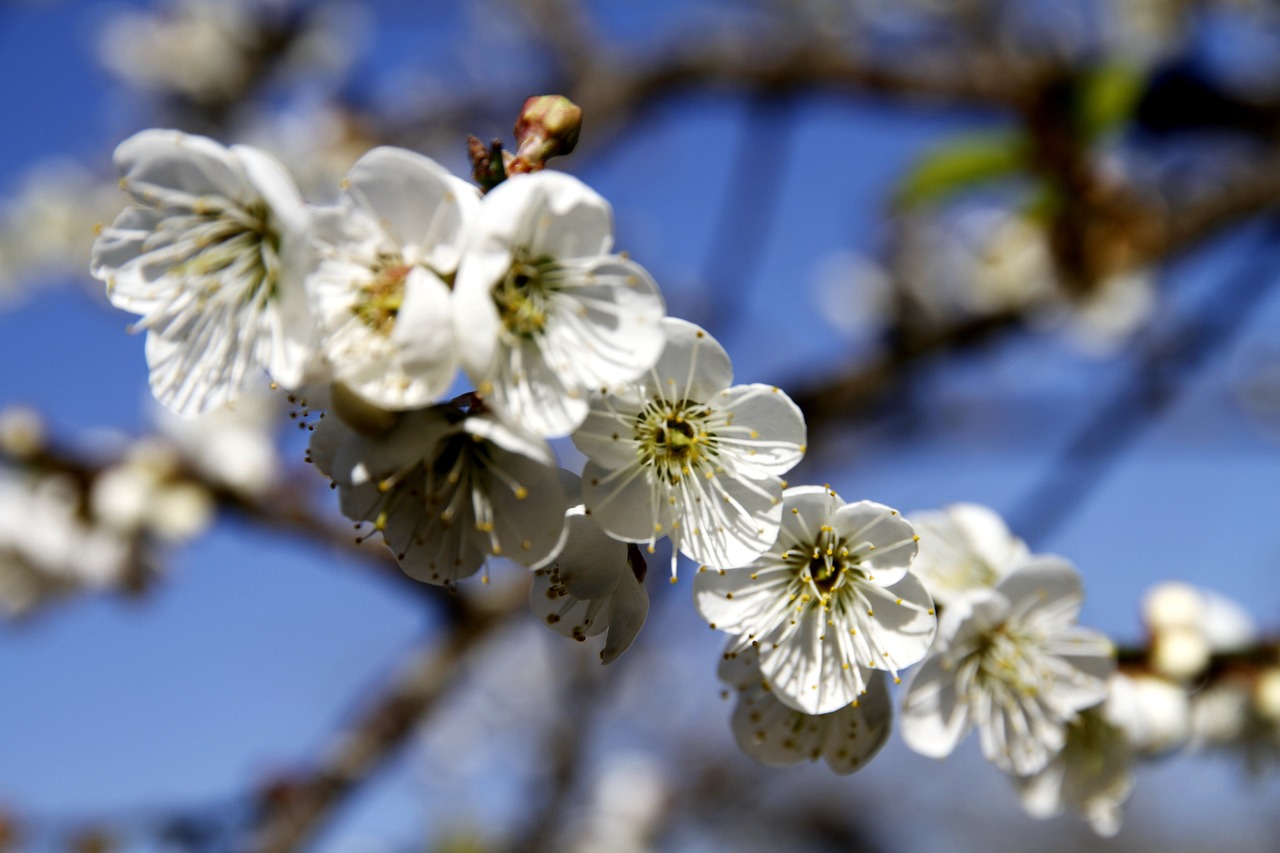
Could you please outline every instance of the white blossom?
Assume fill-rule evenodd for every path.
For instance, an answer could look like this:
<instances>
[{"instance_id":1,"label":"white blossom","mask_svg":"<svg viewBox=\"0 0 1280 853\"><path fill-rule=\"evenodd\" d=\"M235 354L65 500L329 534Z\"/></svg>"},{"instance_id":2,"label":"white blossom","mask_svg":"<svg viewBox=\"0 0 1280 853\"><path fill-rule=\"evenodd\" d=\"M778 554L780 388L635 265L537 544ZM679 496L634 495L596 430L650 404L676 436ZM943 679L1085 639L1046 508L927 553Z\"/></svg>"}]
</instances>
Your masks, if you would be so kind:
<instances>
[{"instance_id":1,"label":"white blossom","mask_svg":"<svg viewBox=\"0 0 1280 853\"><path fill-rule=\"evenodd\" d=\"M891 729L892 711L884 673L878 671L869 678L865 692L860 698L829 713L818 715L807 714L781 702L767 679L761 674L755 649L749 647L737 652L731 642L718 669L718 677L735 689L738 695L731 723L736 742L744 753L767 766L783 767L824 758L834 772L847 775L863 767L886 742Z\"/></svg>"},{"instance_id":2,"label":"white blossom","mask_svg":"<svg viewBox=\"0 0 1280 853\"><path fill-rule=\"evenodd\" d=\"M475 573L490 555L500 555L531 568L551 558L562 544L566 500L557 475L554 456L544 441L500 420L494 413L444 405L399 414L391 429L371 436L352 430L335 417L324 418L312 435L309 459L337 485L342 512L356 522L369 522L393 551L404 573L427 583L448 584Z\"/></svg>"},{"instance_id":3,"label":"white blossom","mask_svg":"<svg viewBox=\"0 0 1280 853\"><path fill-rule=\"evenodd\" d=\"M924 657L937 630L932 601L922 582L908 571L917 548L912 526L893 509L867 500L848 505L827 487L807 486L785 490L781 530L771 548L749 565L730 568L701 568L694 578L695 605L713 627L738 636L733 648L758 648L760 670L781 702L807 714L825 714L860 700L879 668L896 673Z\"/></svg>"},{"instance_id":4,"label":"white blossom","mask_svg":"<svg viewBox=\"0 0 1280 853\"><path fill-rule=\"evenodd\" d=\"M941 510L912 513L909 519L920 538L919 551L912 569L924 582L936 602L944 605L958 595L975 588L994 586L1010 569L1029 554L1026 544L1010 532L1002 518L991 509L977 504L961 503L947 506Z\"/></svg>"},{"instance_id":5,"label":"white blossom","mask_svg":"<svg viewBox=\"0 0 1280 853\"><path fill-rule=\"evenodd\" d=\"M611 394L593 396L590 416L573 435L574 444L589 458L583 474L585 505L597 523L610 534L625 541L654 543L660 536L670 536L676 549L698 562L713 565L741 565L754 559L777 540L782 508L782 476L800 460L805 450L805 425L798 407L776 387L759 384L731 386L733 369L723 348L699 326L669 317L661 325L668 341L657 363L638 381Z\"/></svg>"},{"instance_id":6,"label":"white blossom","mask_svg":"<svg viewBox=\"0 0 1280 853\"><path fill-rule=\"evenodd\" d=\"M194 417L179 417L158 405L152 413L156 429L181 455L183 462L209 481L229 488L243 495L263 496L278 482L282 468L274 433L284 411L280 395L258 387L232 402Z\"/></svg>"},{"instance_id":7,"label":"white blossom","mask_svg":"<svg viewBox=\"0 0 1280 853\"><path fill-rule=\"evenodd\" d=\"M94 247L92 273L106 282L109 299L118 307L142 316L136 327L148 330L146 349L152 389L159 401L179 414L191 415L224 405L258 382L263 368L280 384L290 388L299 383L311 354L311 327L303 281L310 254L310 214L284 168L266 154L246 146L224 147L207 138L163 130L145 130L118 146L115 156L123 187L142 205L127 208L99 237Z\"/></svg>"},{"instance_id":8,"label":"white blossom","mask_svg":"<svg viewBox=\"0 0 1280 853\"><path fill-rule=\"evenodd\" d=\"M480 204L478 191L424 156L397 148L383 147L369 152L354 165L345 180L341 203L321 216L323 245L320 265L308 279L320 328L320 347L334 378L371 404L392 411L426 406L448 391L457 370L449 282L453 278Z\"/></svg>"},{"instance_id":9,"label":"white blossom","mask_svg":"<svg viewBox=\"0 0 1280 853\"><path fill-rule=\"evenodd\" d=\"M608 630L600 658L604 664L611 663L631 645L644 623L649 609L649 599L643 583L645 563L633 546L619 541L602 532L579 504L566 513L566 541L550 564L537 569L530 591L530 605L535 617L556 632L580 641Z\"/></svg>"},{"instance_id":10,"label":"white blossom","mask_svg":"<svg viewBox=\"0 0 1280 853\"><path fill-rule=\"evenodd\" d=\"M488 193L482 204L477 225L458 274L454 299L460 360L481 394L516 422L541 435L566 435L588 416L587 392L634 380L653 365L664 345L659 323L665 310L660 292L646 270L623 255L612 254L612 210L602 198L570 175L548 171L511 177Z\"/></svg>"},{"instance_id":11,"label":"white blossom","mask_svg":"<svg viewBox=\"0 0 1280 853\"><path fill-rule=\"evenodd\" d=\"M1104 636L1074 624L1083 599L1080 577L1071 563L1052 555L1033 555L1007 575L992 589L979 589L957 599L943 610L934 647L915 673L904 701L902 734L910 748L935 758L949 755L971 727L978 727L985 756L1005 771L1022 777L1039 772L1064 747L1066 727L1082 710L1102 702L1108 695L1107 678L1114 667L1114 649Z\"/></svg>"},{"instance_id":12,"label":"white blossom","mask_svg":"<svg viewBox=\"0 0 1280 853\"><path fill-rule=\"evenodd\" d=\"M1123 730L1108 719L1106 707L1102 705L1084 710L1068 724L1063 748L1043 769L1032 775L1014 780L1023 806L1029 814L1042 818L1052 816L1067 808L1080 812L1098 835L1113 836L1119 831L1122 821L1122 807L1132 788L1132 754Z\"/></svg>"},{"instance_id":13,"label":"white blossom","mask_svg":"<svg viewBox=\"0 0 1280 853\"><path fill-rule=\"evenodd\" d=\"M1208 666L1214 653L1231 652L1247 647L1256 640L1257 630L1252 619L1239 604L1220 594L1179 581L1166 581L1153 586L1143 598L1143 617L1150 635L1151 666L1157 673L1176 680L1187 681L1196 677Z\"/></svg>"},{"instance_id":14,"label":"white blossom","mask_svg":"<svg viewBox=\"0 0 1280 853\"><path fill-rule=\"evenodd\" d=\"M87 521L81 512L81 496L78 486L69 479L59 476L47 476L30 479L0 468L0 610L11 616L19 616L42 604L49 599L82 588L103 588L122 582L130 567L130 547L128 539L110 528Z\"/></svg>"}]
</instances>

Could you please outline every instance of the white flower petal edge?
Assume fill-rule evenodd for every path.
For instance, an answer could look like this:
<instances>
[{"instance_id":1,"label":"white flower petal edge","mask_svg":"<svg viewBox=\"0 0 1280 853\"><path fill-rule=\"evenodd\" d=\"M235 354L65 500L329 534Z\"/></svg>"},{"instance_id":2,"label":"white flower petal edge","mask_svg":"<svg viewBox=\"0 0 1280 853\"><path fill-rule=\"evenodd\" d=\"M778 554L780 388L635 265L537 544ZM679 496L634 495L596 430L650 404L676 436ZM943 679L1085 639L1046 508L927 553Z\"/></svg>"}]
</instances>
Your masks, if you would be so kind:
<instances>
[{"instance_id":1,"label":"white flower petal edge","mask_svg":"<svg viewBox=\"0 0 1280 853\"><path fill-rule=\"evenodd\" d=\"M323 212L323 261L308 279L321 329L321 348L334 378L370 404L389 410L407 410L431 404L449 389L457 369L453 332L451 291L445 280L453 277L480 204L477 191L426 157L396 148L377 148L360 158L344 181L344 195L339 207Z\"/></svg>"},{"instance_id":2,"label":"white flower petal edge","mask_svg":"<svg viewBox=\"0 0 1280 853\"><path fill-rule=\"evenodd\" d=\"M781 702L809 714L824 714L859 700L877 668L893 674L925 657L934 636L937 622L930 597L918 579L906 572L916 552L915 532L896 510L870 501L847 504L827 487L807 486L785 490L781 530L772 548L747 566L699 570L694 579L695 606L711 626L738 636L737 646L758 648L760 669Z\"/></svg>"},{"instance_id":3,"label":"white flower petal edge","mask_svg":"<svg viewBox=\"0 0 1280 853\"><path fill-rule=\"evenodd\" d=\"M114 154L123 187L143 206L127 208L99 237L93 249L92 273L107 284L108 297L116 307L142 315L136 327L149 331L146 349L153 393L168 408L182 415L197 414L231 402L255 384L264 369L282 386L296 387L313 356L312 325L302 280L311 257L309 228L311 216L285 168L269 156L248 146L224 147L207 138L163 130L146 130L122 142Z\"/></svg>"},{"instance_id":4,"label":"white flower petal edge","mask_svg":"<svg viewBox=\"0 0 1280 853\"><path fill-rule=\"evenodd\" d=\"M337 487L343 513L357 522L368 522L394 552L402 570L415 579L434 584L449 584L475 573L489 556L503 556L530 568L551 559L564 542L563 531L566 501L556 468L546 463L554 458L543 440L529 435L522 447L514 429L497 421L493 413L464 412L451 404L401 414L389 432L371 437L356 433L334 418L326 418L312 435L310 458L323 471L327 471Z\"/></svg>"},{"instance_id":5,"label":"white flower petal edge","mask_svg":"<svg viewBox=\"0 0 1280 853\"><path fill-rule=\"evenodd\" d=\"M1009 531L1002 518L990 508L976 504L961 503L950 505L941 510L913 513L908 517L921 538L919 551L913 570L920 576L936 601L944 605L956 596L974 588L994 586L1010 569L1030 554L1025 543Z\"/></svg>"},{"instance_id":6,"label":"white flower petal edge","mask_svg":"<svg viewBox=\"0 0 1280 853\"><path fill-rule=\"evenodd\" d=\"M738 696L731 723L736 742L745 754L767 766L783 767L823 758L835 773L850 774L866 765L887 741L891 729L892 711L884 673L877 673L869 680L865 694L856 702L824 715L805 714L780 702L762 675L753 648L737 652L731 646L726 651L719 668L719 678L737 690Z\"/></svg>"},{"instance_id":7,"label":"white flower petal edge","mask_svg":"<svg viewBox=\"0 0 1280 853\"><path fill-rule=\"evenodd\" d=\"M530 606L535 616L552 630L579 641L608 630L601 654L602 663L609 664L630 647L647 617L649 600L643 584L643 560L636 567L629 552L634 547L607 536L585 514L582 506L570 508L566 516L567 542L548 566L537 568L530 592Z\"/></svg>"},{"instance_id":8,"label":"white flower petal edge","mask_svg":"<svg viewBox=\"0 0 1280 853\"><path fill-rule=\"evenodd\" d=\"M904 739L913 750L936 758L949 754L972 725L978 727L985 756L1006 772L1025 777L1041 771L1064 746L1067 724L1075 720L1079 711L1102 702L1108 695L1107 679L1114 667L1114 650L1107 638L1074 624L1083 598L1078 573L1068 561L1049 555L1034 555L1015 568L993 589L977 589L957 599L942 612L936 644L914 675L904 701L902 731Z\"/></svg>"},{"instance_id":9,"label":"white flower petal edge","mask_svg":"<svg viewBox=\"0 0 1280 853\"><path fill-rule=\"evenodd\" d=\"M669 317L661 323L668 343L657 364L633 385L612 394L593 394L590 415L573 437L574 443L590 460L583 473L584 502L597 523L610 534L625 541L647 542L651 552L658 537L670 536L677 551L707 565L743 565L776 542L782 514L780 476L800 461L805 449L805 424L799 409L779 388L763 385L726 386L733 379L727 356L718 342L697 325Z\"/></svg>"},{"instance_id":10,"label":"white flower petal edge","mask_svg":"<svg viewBox=\"0 0 1280 853\"><path fill-rule=\"evenodd\" d=\"M653 364L664 346L659 324L666 310L658 287L644 269L623 256L607 254L612 246L612 215L608 203L578 180L561 172L512 176L484 197L473 236L459 269L455 294L455 331L463 367L490 404L530 430L545 436L568 434L587 416L587 393L634 380Z\"/></svg>"}]
</instances>

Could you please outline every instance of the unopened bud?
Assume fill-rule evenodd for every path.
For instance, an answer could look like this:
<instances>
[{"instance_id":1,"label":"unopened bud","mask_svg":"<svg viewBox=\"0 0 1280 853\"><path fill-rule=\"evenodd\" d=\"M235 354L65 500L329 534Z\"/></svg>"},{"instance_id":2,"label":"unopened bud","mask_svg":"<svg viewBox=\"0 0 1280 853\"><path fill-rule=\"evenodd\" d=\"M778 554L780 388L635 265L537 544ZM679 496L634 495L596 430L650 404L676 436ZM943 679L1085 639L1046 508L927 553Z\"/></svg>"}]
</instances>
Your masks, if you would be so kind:
<instances>
[{"instance_id":1,"label":"unopened bud","mask_svg":"<svg viewBox=\"0 0 1280 853\"><path fill-rule=\"evenodd\" d=\"M468 156L472 166L472 177L483 191L487 192L505 180L507 176L507 167L513 158L511 154L503 150L501 139L496 139L487 144L473 135L468 137Z\"/></svg>"},{"instance_id":2,"label":"unopened bud","mask_svg":"<svg viewBox=\"0 0 1280 853\"><path fill-rule=\"evenodd\" d=\"M0 451L20 459L29 458L37 454L43 449L45 438L45 428L42 420L36 412L30 409L19 407L13 407L0 411Z\"/></svg>"},{"instance_id":3,"label":"unopened bud","mask_svg":"<svg viewBox=\"0 0 1280 853\"><path fill-rule=\"evenodd\" d=\"M1172 628L1155 634L1151 658L1151 664L1154 671L1168 678L1178 681L1190 680L1204 671L1210 661L1210 650L1203 636L1196 630L1184 628Z\"/></svg>"},{"instance_id":4,"label":"unopened bud","mask_svg":"<svg viewBox=\"0 0 1280 853\"><path fill-rule=\"evenodd\" d=\"M518 145L514 161L508 169L512 172L532 172L541 170L549 158L571 153L577 144L582 122L582 109L562 95L543 95L529 98L525 101L514 129Z\"/></svg>"}]
</instances>

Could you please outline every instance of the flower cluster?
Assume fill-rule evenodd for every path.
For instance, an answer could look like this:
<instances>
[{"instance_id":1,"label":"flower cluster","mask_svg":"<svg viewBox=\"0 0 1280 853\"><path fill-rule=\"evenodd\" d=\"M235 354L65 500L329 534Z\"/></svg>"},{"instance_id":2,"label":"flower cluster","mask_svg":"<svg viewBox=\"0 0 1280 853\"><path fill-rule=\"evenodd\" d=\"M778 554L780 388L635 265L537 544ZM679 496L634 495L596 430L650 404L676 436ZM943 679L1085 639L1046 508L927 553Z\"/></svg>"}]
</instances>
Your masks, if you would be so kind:
<instances>
[{"instance_id":1,"label":"flower cluster","mask_svg":"<svg viewBox=\"0 0 1280 853\"><path fill-rule=\"evenodd\" d=\"M610 664L633 644L649 612L645 556L669 539L673 583L680 554L699 564L693 583L694 606L711 627L729 635L718 676L738 695L731 728L743 751L769 766L822 759L839 774L864 767L889 738L892 689L915 666L902 697L902 737L916 752L943 758L974 728L985 756L1008 775L1032 815L1076 807L1101 834L1117 831L1133 758L1217 736L1195 719L1240 718L1231 738L1279 728L1280 677L1268 676L1191 702L1183 686L1202 674L1213 657L1250 641L1254 631L1224 602L1188 587L1163 587L1147 601L1153 673L1117 673L1111 641L1076 622L1084 598L1079 573L1065 558L1035 553L990 509L966 503L908 518L880 502L843 500L831 487L784 482L806 451L806 422L796 405L776 386L735 382L730 357L706 329L667 315L663 295L646 268L615 248L610 204L575 177L542 169L544 158L573 148L580 112L561 98L528 101L516 155L472 141L477 188L419 153L378 147L355 162L332 206L307 203L284 166L261 151L170 131L143 131L116 150L122 186L136 202L99 234L92 265L114 305L139 315L155 397L172 412L165 428L205 476L244 496L261 496L273 481L273 457L225 474L207 434L181 419L230 405L259 412L251 393L266 376L299 407L294 417L311 432L307 459L332 481L342 512L367 536L378 533L408 577L450 587L500 558L528 568L530 610L545 627L579 641L602 636L601 660ZM93 512L116 529L183 538L207 520L196 510L177 518L156 508L177 506L173 473L144 454L94 484ZM580 475L561 469L551 441L567 438L586 460ZM256 445L252 436L214 427L229 459ZM22 543L9 549L29 563Z\"/></svg>"},{"instance_id":2,"label":"flower cluster","mask_svg":"<svg viewBox=\"0 0 1280 853\"><path fill-rule=\"evenodd\" d=\"M239 401L266 376L298 402L313 433L308 458L334 482L343 514L381 536L409 577L446 586L474 574L496 555L535 570L534 610L548 626L579 639L607 631L606 662L629 646L648 612L641 544L653 553L660 538L671 538L673 581L678 553L715 566L751 561L775 542L782 520L782 478L804 455L805 425L798 408L775 386L734 383L728 355L709 333L665 314L664 300L650 273L624 253L615 253L611 207L597 193L570 175L542 170L540 158L569 148L576 133L563 99L534 99L518 127L527 142L483 192L422 155L389 146L369 151L351 169L333 206L306 203L283 165L259 150L170 131L147 130L122 143L115 153L123 187L135 200L97 239L92 266L116 306L140 315L154 396L175 414L190 416ZM568 481L548 441L568 436L588 460L581 480Z\"/></svg>"}]
</instances>

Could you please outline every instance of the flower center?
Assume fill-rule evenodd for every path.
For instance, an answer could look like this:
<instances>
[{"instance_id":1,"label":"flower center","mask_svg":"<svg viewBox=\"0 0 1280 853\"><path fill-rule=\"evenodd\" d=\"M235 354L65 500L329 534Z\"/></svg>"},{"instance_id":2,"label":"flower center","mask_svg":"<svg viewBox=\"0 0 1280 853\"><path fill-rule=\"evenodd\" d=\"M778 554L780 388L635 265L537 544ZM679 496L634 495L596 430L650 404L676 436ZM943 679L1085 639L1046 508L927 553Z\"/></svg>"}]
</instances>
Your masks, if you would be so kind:
<instances>
[{"instance_id":1,"label":"flower center","mask_svg":"<svg viewBox=\"0 0 1280 853\"><path fill-rule=\"evenodd\" d=\"M554 262L549 258L529 259L517 255L505 276L493 289L492 296L504 327L513 335L523 338L531 338L543 332L547 323L549 286L548 275Z\"/></svg>"},{"instance_id":2,"label":"flower center","mask_svg":"<svg viewBox=\"0 0 1280 853\"><path fill-rule=\"evenodd\" d=\"M195 205L193 214L169 217L159 225L154 239L159 244L171 244L187 256L170 270L175 276L201 278L199 289L204 299L214 298L224 284L234 281L244 285L235 291L236 297L248 301L264 295L268 298L274 297L279 270L279 237L269 225L267 207L259 203L251 203L242 208L220 203L211 199L202 199Z\"/></svg>"},{"instance_id":3,"label":"flower center","mask_svg":"<svg viewBox=\"0 0 1280 853\"><path fill-rule=\"evenodd\" d=\"M707 407L687 401L652 400L637 417L634 433L639 443L638 452L642 464L655 468L659 476L674 485L683 475L688 474L718 453L718 442L715 434L706 429L711 412Z\"/></svg>"},{"instance_id":4,"label":"flower center","mask_svg":"<svg viewBox=\"0 0 1280 853\"><path fill-rule=\"evenodd\" d=\"M850 573L859 571L860 556L850 553L846 544L836 536L834 531L830 526L824 525L807 561L801 555L802 571L801 580L811 582L821 596L826 597L842 586L844 576Z\"/></svg>"},{"instance_id":5,"label":"flower center","mask_svg":"<svg viewBox=\"0 0 1280 853\"><path fill-rule=\"evenodd\" d=\"M376 333L385 337L390 335L403 302L407 277L412 268L397 255L382 254L372 270L374 277L359 288L359 298L352 310L356 317Z\"/></svg>"}]
</instances>

